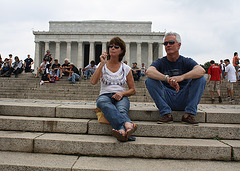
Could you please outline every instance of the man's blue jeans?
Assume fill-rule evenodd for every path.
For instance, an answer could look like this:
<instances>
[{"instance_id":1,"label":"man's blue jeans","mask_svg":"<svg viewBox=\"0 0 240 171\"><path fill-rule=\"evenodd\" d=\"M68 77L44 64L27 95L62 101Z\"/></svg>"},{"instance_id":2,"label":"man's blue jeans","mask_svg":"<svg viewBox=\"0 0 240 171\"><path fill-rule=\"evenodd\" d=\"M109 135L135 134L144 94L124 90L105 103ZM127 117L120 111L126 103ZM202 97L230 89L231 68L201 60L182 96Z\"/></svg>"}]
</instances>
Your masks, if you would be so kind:
<instances>
[{"instance_id":1,"label":"man's blue jeans","mask_svg":"<svg viewBox=\"0 0 240 171\"><path fill-rule=\"evenodd\" d=\"M91 72L93 74L95 71L95 69L88 68L90 69L86 69L84 73L84 77L85 75L87 77L90 73L88 72Z\"/></svg>"},{"instance_id":2,"label":"man's blue jeans","mask_svg":"<svg viewBox=\"0 0 240 171\"><path fill-rule=\"evenodd\" d=\"M109 122L113 128L113 129L118 130L123 129L125 130L124 124L127 122L132 122L129 117L128 114L129 109L130 107L130 103L128 97L123 96L122 100L118 101L111 97L116 93L107 93L109 94L104 94L100 95L96 101L97 107L101 109L104 114L105 117Z\"/></svg>"},{"instance_id":3,"label":"man's blue jeans","mask_svg":"<svg viewBox=\"0 0 240 171\"><path fill-rule=\"evenodd\" d=\"M196 115L197 111L197 106L201 99L201 97L204 91L206 83L206 80L204 76L203 77L196 79L194 79L190 80L188 84L177 93L175 90L165 87L161 81L148 78L145 82L145 83L150 94L158 108L161 116L171 113L172 110L181 111L185 111L185 113L189 113L193 115Z\"/></svg>"},{"instance_id":4,"label":"man's blue jeans","mask_svg":"<svg viewBox=\"0 0 240 171\"><path fill-rule=\"evenodd\" d=\"M72 76L68 78L68 80L73 82L74 83L77 81L75 80L79 80L80 76L76 73L72 73Z\"/></svg>"}]
</instances>

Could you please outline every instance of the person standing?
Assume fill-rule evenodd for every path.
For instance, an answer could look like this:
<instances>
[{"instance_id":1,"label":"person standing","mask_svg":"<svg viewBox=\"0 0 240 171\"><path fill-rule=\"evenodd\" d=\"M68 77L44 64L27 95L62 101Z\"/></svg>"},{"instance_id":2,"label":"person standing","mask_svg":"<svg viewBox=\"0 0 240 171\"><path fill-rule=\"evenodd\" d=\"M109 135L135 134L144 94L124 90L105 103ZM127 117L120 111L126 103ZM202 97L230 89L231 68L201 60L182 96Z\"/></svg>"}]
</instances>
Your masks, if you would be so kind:
<instances>
[{"instance_id":1,"label":"person standing","mask_svg":"<svg viewBox=\"0 0 240 171\"><path fill-rule=\"evenodd\" d=\"M146 72L146 68L144 63L142 63L141 72L141 76L144 77Z\"/></svg>"},{"instance_id":2,"label":"person standing","mask_svg":"<svg viewBox=\"0 0 240 171\"><path fill-rule=\"evenodd\" d=\"M139 81L139 80L141 76L141 69L137 67L137 63L135 62L133 63L132 72L134 80L135 81Z\"/></svg>"},{"instance_id":3,"label":"person standing","mask_svg":"<svg viewBox=\"0 0 240 171\"><path fill-rule=\"evenodd\" d=\"M226 65L224 77L225 76L227 75L227 88L228 98L229 102L234 102L233 84L234 83L236 82L237 84L237 73L233 65L230 64L230 60L229 59L225 59L224 62Z\"/></svg>"},{"instance_id":4,"label":"person standing","mask_svg":"<svg viewBox=\"0 0 240 171\"><path fill-rule=\"evenodd\" d=\"M31 67L33 64L34 63L32 58L31 58L29 54L26 56L28 56L24 61L25 73L30 72L31 72Z\"/></svg>"},{"instance_id":5,"label":"person standing","mask_svg":"<svg viewBox=\"0 0 240 171\"><path fill-rule=\"evenodd\" d=\"M51 64L53 60L52 55L51 53L50 55L50 50L48 50L46 51L47 55L46 53L43 59L44 60Z\"/></svg>"},{"instance_id":6,"label":"person standing","mask_svg":"<svg viewBox=\"0 0 240 171\"><path fill-rule=\"evenodd\" d=\"M111 125L113 129L112 130L112 135L119 141L128 141L133 132L135 132L137 128L137 125L132 123L128 115L128 112L130 107L130 103L128 97L135 94L135 89L134 82L131 70L129 66L122 62L124 56L126 51L126 47L125 43L120 37L115 37L110 40L108 47L108 53L104 52L100 57L100 62L98 65L96 70L92 76L90 81L92 85L96 85L100 79L101 83L101 87L100 94L96 102L97 103L97 107L101 109L104 115ZM128 86L128 90L124 87L127 85Z\"/></svg>"},{"instance_id":7,"label":"person standing","mask_svg":"<svg viewBox=\"0 0 240 171\"><path fill-rule=\"evenodd\" d=\"M223 60L220 60L220 62L219 66L222 72L222 75L224 75L225 71L225 63L224 65ZM223 78L224 80L224 77Z\"/></svg>"},{"instance_id":8,"label":"person standing","mask_svg":"<svg viewBox=\"0 0 240 171\"><path fill-rule=\"evenodd\" d=\"M182 122L187 124L196 125L198 124L194 117L197 113L197 106L200 101L205 88L206 82L204 75L205 71L197 62L190 58L185 57L179 54L179 50L181 46L181 39L179 34L174 32L170 32L165 35L164 39L164 43L165 49L167 56L160 58L153 62L149 68L147 69L146 74L148 77L145 82L147 88L150 94L159 110L161 117L158 123L172 123L173 121L172 110L182 110L186 112L182 117Z\"/></svg>"},{"instance_id":9,"label":"person standing","mask_svg":"<svg viewBox=\"0 0 240 171\"><path fill-rule=\"evenodd\" d=\"M211 100L213 104L215 100L214 97L214 90L216 90L218 95L219 101L219 103L222 103L222 100L220 92L220 84L222 83L222 79L223 79L221 70L219 66L215 65L215 61L213 60L211 60L210 63L211 65L208 70L208 75L207 84L209 84L209 89L211 97Z\"/></svg>"}]
</instances>

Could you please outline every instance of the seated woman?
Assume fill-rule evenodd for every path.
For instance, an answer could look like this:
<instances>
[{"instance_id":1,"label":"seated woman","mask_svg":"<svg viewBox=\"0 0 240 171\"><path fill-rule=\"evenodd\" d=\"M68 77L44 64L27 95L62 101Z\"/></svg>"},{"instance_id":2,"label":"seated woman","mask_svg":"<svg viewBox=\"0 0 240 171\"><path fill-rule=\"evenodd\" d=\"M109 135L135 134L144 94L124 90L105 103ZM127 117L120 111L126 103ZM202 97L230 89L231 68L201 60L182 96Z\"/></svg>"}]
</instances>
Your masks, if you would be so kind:
<instances>
[{"instance_id":1,"label":"seated woman","mask_svg":"<svg viewBox=\"0 0 240 171\"><path fill-rule=\"evenodd\" d=\"M40 85L44 85L42 84L47 83L53 82L51 80L50 69L51 71L51 64L47 64L45 69L44 69L42 77L40 81Z\"/></svg>"},{"instance_id":2,"label":"seated woman","mask_svg":"<svg viewBox=\"0 0 240 171\"><path fill-rule=\"evenodd\" d=\"M137 125L133 124L128 115L128 112L130 107L130 103L128 97L135 94L135 89L134 82L131 70L129 66L122 62L121 62L124 56L126 51L126 47L125 43L122 39L118 37L113 37L110 41L108 48L108 53L104 52L100 57L100 62L97 67L96 71L94 73L91 78L91 84L94 85L98 83L99 79L101 80L101 86L100 95L96 101L97 107L101 109L104 115L109 122L113 128L112 131L112 135L120 141L128 141L128 139L137 128ZM125 87L126 83L129 86L127 91Z\"/></svg>"},{"instance_id":3,"label":"seated woman","mask_svg":"<svg viewBox=\"0 0 240 171\"><path fill-rule=\"evenodd\" d=\"M4 62L1 67L1 70L0 75L4 77L10 77L11 75L11 67L10 60L7 58L5 58Z\"/></svg>"}]
</instances>

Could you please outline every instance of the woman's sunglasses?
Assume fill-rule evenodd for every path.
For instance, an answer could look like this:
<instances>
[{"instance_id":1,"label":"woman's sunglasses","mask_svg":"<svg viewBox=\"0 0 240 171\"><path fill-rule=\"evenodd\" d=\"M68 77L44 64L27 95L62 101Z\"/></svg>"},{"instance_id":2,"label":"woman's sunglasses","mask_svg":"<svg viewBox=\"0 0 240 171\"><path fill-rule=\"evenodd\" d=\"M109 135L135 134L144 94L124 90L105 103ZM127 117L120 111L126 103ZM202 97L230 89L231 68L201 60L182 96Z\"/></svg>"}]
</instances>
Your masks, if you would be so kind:
<instances>
[{"instance_id":1,"label":"woman's sunglasses","mask_svg":"<svg viewBox=\"0 0 240 171\"><path fill-rule=\"evenodd\" d=\"M113 46L116 50L117 49L121 47L117 45L109 45L109 48L113 48Z\"/></svg>"}]
</instances>

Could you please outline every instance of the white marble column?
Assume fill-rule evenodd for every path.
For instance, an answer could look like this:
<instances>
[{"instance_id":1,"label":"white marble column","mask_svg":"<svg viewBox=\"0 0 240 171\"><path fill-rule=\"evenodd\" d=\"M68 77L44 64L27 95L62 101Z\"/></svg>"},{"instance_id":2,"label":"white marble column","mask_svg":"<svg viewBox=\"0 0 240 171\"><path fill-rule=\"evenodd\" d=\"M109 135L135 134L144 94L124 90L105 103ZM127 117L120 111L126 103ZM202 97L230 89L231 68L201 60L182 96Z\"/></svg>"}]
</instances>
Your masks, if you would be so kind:
<instances>
[{"instance_id":1,"label":"white marble column","mask_svg":"<svg viewBox=\"0 0 240 171\"><path fill-rule=\"evenodd\" d=\"M124 59L125 58L124 60L126 60L128 65L131 66L130 61L130 43L129 42L125 42L126 44L126 51Z\"/></svg>"},{"instance_id":2,"label":"white marble column","mask_svg":"<svg viewBox=\"0 0 240 171\"><path fill-rule=\"evenodd\" d=\"M37 67L39 67L41 59L40 58L40 43L39 42L35 42L35 50L34 65L34 73L37 73Z\"/></svg>"},{"instance_id":3,"label":"white marble column","mask_svg":"<svg viewBox=\"0 0 240 171\"><path fill-rule=\"evenodd\" d=\"M153 43L148 43L148 64L145 66L150 66L152 64L153 58Z\"/></svg>"},{"instance_id":4,"label":"white marble column","mask_svg":"<svg viewBox=\"0 0 240 171\"><path fill-rule=\"evenodd\" d=\"M55 59L59 59L58 60L60 64L60 42L56 42L55 55Z\"/></svg>"},{"instance_id":5,"label":"white marble column","mask_svg":"<svg viewBox=\"0 0 240 171\"><path fill-rule=\"evenodd\" d=\"M72 62L71 59L71 42L67 42L67 44L66 57L70 60L68 61Z\"/></svg>"},{"instance_id":6,"label":"white marble column","mask_svg":"<svg viewBox=\"0 0 240 171\"><path fill-rule=\"evenodd\" d=\"M107 42L102 42L102 53L107 52Z\"/></svg>"},{"instance_id":7,"label":"white marble column","mask_svg":"<svg viewBox=\"0 0 240 171\"><path fill-rule=\"evenodd\" d=\"M158 51L159 49L158 56L160 58L164 57L163 56L163 44L161 43L157 44L159 45Z\"/></svg>"},{"instance_id":8,"label":"white marble column","mask_svg":"<svg viewBox=\"0 0 240 171\"><path fill-rule=\"evenodd\" d=\"M141 67L141 42L137 42L137 62L136 60L138 67ZM134 60L134 62L135 62L135 61Z\"/></svg>"},{"instance_id":9,"label":"white marble column","mask_svg":"<svg viewBox=\"0 0 240 171\"><path fill-rule=\"evenodd\" d=\"M94 54L94 42L90 42L90 47L89 60L89 64L92 60L96 60L94 58L95 55Z\"/></svg>"},{"instance_id":10,"label":"white marble column","mask_svg":"<svg viewBox=\"0 0 240 171\"><path fill-rule=\"evenodd\" d=\"M49 42L45 42L45 52L44 52L45 54L48 49L49 51Z\"/></svg>"},{"instance_id":11,"label":"white marble column","mask_svg":"<svg viewBox=\"0 0 240 171\"><path fill-rule=\"evenodd\" d=\"M83 64L83 42L78 42L78 52L77 67L79 68L83 68L84 67Z\"/></svg>"}]
</instances>

